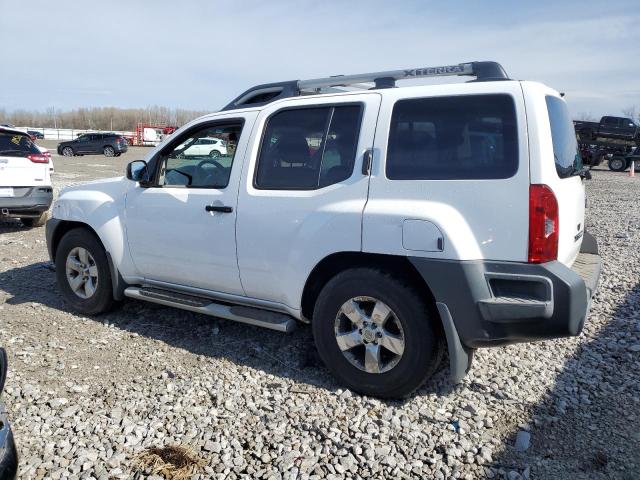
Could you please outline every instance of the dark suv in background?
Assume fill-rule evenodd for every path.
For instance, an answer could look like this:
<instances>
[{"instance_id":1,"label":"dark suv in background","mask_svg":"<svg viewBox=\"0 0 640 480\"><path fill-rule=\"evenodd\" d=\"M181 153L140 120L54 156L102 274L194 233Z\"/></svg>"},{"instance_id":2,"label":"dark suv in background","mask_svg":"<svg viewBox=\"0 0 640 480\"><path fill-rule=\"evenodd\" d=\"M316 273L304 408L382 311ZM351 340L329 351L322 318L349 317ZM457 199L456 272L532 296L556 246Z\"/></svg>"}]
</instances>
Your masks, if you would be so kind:
<instances>
[{"instance_id":1,"label":"dark suv in background","mask_svg":"<svg viewBox=\"0 0 640 480\"><path fill-rule=\"evenodd\" d=\"M128 148L126 140L123 136L113 133L89 133L80 135L77 139L70 141L60 143L57 148L58 155L69 156L91 154L103 154L108 157L120 156L122 153L126 152Z\"/></svg>"}]
</instances>

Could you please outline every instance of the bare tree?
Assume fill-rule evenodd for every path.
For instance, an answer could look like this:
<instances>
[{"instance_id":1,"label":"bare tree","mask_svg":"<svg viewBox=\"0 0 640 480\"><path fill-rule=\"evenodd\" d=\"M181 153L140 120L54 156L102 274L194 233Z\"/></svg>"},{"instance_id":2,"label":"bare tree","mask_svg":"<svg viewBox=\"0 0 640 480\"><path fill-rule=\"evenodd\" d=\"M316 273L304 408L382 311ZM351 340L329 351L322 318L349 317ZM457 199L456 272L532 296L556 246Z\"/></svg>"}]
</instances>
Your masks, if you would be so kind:
<instances>
[{"instance_id":1,"label":"bare tree","mask_svg":"<svg viewBox=\"0 0 640 480\"><path fill-rule=\"evenodd\" d=\"M631 118L631 119L640 121L640 113L637 109L636 105L635 105L628 107L621 110L622 114L626 117Z\"/></svg>"},{"instance_id":2,"label":"bare tree","mask_svg":"<svg viewBox=\"0 0 640 480\"><path fill-rule=\"evenodd\" d=\"M10 123L22 127L49 128L64 128L127 131L134 130L138 122L145 122L157 124L164 124L174 126L181 126L191 120L210 112L178 109L155 105L144 108L133 108L125 109L114 107L85 107L69 111L59 111L51 107L42 112L36 111L16 110L9 112L0 107L0 123Z\"/></svg>"},{"instance_id":3,"label":"bare tree","mask_svg":"<svg viewBox=\"0 0 640 480\"><path fill-rule=\"evenodd\" d=\"M592 113L590 112L578 112L577 116L578 118L576 119L583 121L594 121L596 120Z\"/></svg>"}]
</instances>

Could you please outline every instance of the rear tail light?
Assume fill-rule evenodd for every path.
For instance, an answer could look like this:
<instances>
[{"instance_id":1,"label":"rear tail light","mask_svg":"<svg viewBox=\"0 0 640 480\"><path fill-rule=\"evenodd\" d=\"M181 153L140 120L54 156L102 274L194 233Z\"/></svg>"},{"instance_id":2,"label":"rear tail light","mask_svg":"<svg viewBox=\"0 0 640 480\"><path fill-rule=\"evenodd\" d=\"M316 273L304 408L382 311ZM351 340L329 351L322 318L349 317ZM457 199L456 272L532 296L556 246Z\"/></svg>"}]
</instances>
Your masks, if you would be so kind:
<instances>
[{"instance_id":1,"label":"rear tail light","mask_svg":"<svg viewBox=\"0 0 640 480\"><path fill-rule=\"evenodd\" d=\"M558 205L557 200L553 192L547 185L541 184L530 184L529 205L529 237L528 262L533 263L541 263L556 260L558 251L559 228Z\"/></svg>"},{"instance_id":2,"label":"rear tail light","mask_svg":"<svg viewBox=\"0 0 640 480\"><path fill-rule=\"evenodd\" d=\"M27 156L27 157L31 162L36 163L49 163L50 153L49 155L43 154L32 154Z\"/></svg>"}]
</instances>

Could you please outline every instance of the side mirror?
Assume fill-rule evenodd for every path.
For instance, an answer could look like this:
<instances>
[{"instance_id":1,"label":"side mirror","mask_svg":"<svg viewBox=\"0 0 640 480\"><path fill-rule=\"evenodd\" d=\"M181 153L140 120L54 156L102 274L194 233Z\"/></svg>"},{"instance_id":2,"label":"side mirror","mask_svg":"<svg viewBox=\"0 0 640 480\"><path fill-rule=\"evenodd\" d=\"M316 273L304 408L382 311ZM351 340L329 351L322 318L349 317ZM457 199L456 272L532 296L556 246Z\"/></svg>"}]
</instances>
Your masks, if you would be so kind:
<instances>
[{"instance_id":1,"label":"side mirror","mask_svg":"<svg viewBox=\"0 0 640 480\"><path fill-rule=\"evenodd\" d=\"M148 182L149 180L148 166L146 162L142 160L135 160L127 165L126 171L126 175L127 179L143 184Z\"/></svg>"}]
</instances>

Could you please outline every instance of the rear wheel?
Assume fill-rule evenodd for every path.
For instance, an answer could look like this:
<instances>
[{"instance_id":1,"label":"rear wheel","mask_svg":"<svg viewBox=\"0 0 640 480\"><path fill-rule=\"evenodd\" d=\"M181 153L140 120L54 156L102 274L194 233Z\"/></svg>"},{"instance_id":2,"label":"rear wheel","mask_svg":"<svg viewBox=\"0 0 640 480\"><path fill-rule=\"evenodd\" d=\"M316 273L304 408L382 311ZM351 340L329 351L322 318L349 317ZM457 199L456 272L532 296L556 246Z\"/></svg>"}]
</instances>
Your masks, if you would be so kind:
<instances>
[{"instance_id":1,"label":"rear wheel","mask_svg":"<svg viewBox=\"0 0 640 480\"><path fill-rule=\"evenodd\" d=\"M26 226L31 228L36 227L40 227L45 224L48 217L48 211L46 211L41 213L38 217L21 218L22 223Z\"/></svg>"},{"instance_id":2,"label":"rear wheel","mask_svg":"<svg viewBox=\"0 0 640 480\"><path fill-rule=\"evenodd\" d=\"M433 373L439 364L443 350L443 342L437 322L429 313L428 306L415 289L401 281L379 270L360 268L342 272L328 282L318 297L314 311L312 324L315 342L321 358L332 373L347 387L360 393L386 398L396 398L406 396L422 385Z\"/></svg>"},{"instance_id":3,"label":"rear wheel","mask_svg":"<svg viewBox=\"0 0 640 480\"><path fill-rule=\"evenodd\" d=\"M105 251L101 243L94 234L83 228L77 228L66 233L61 240L56 252L56 275L58 284L65 298L75 310L81 313L91 315L98 314L109 310L113 303L113 297L111 275Z\"/></svg>"},{"instance_id":4,"label":"rear wheel","mask_svg":"<svg viewBox=\"0 0 640 480\"><path fill-rule=\"evenodd\" d=\"M70 147L64 147L62 150L62 155L67 157L71 157L74 156L74 152L72 148Z\"/></svg>"},{"instance_id":5,"label":"rear wheel","mask_svg":"<svg viewBox=\"0 0 640 480\"><path fill-rule=\"evenodd\" d=\"M610 170L617 172L621 172L627 169L627 164L626 159L620 156L615 156L611 158L610 158L608 162L608 166Z\"/></svg>"},{"instance_id":6,"label":"rear wheel","mask_svg":"<svg viewBox=\"0 0 640 480\"><path fill-rule=\"evenodd\" d=\"M103 152L106 157L114 157L115 155L115 150L114 148L110 146L106 146L105 148L104 146Z\"/></svg>"},{"instance_id":7,"label":"rear wheel","mask_svg":"<svg viewBox=\"0 0 640 480\"><path fill-rule=\"evenodd\" d=\"M212 150L211 152L210 150L209 157L212 158L218 158L222 155L221 154L218 150Z\"/></svg>"}]
</instances>

